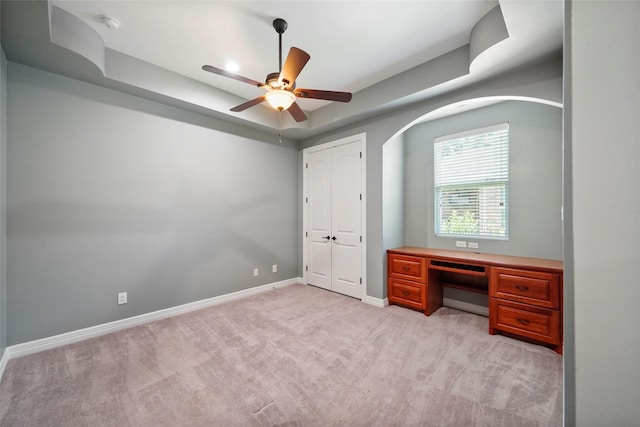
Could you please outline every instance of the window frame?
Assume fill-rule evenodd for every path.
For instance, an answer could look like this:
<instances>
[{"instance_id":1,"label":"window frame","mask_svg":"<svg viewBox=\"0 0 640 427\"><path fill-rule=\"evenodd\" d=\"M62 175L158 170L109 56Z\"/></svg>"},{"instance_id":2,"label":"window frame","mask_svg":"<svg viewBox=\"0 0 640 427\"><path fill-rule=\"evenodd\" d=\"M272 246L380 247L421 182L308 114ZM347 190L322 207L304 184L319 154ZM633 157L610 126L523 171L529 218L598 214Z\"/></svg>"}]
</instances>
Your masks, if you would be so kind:
<instances>
[{"instance_id":1,"label":"window frame","mask_svg":"<svg viewBox=\"0 0 640 427\"><path fill-rule=\"evenodd\" d=\"M434 236L444 238L460 238L502 241L508 241L510 237L510 151L511 138L509 122L470 130L453 134L440 136L434 139L433 158L433 182L434 218ZM506 138L504 149L506 153L504 161L505 170L500 169L500 173L505 175L500 178L489 180L482 180L450 183L438 185L438 144L457 141L473 136L479 136L498 131L505 132ZM442 210L440 196L442 189L467 189L472 190L484 187L501 187L504 186L504 235L463 234L455 233L446 233L442 231ZM482 209L478 205L478 210Z\"/></svg>"}]
</instances>

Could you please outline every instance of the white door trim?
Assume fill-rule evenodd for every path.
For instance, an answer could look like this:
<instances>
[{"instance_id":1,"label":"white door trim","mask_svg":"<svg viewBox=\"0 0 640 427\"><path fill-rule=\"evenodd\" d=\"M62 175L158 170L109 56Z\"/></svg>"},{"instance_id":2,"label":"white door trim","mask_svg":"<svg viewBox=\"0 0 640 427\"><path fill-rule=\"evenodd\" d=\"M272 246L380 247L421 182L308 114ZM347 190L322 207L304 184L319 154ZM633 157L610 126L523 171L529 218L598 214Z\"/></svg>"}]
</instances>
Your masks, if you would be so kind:
<instances>
[{"instance_id":1,"label":"white door trim","mask_svg":"<svg viewBox=\"0 0 640 427\"><path fill-rule=\"evenodd\" d=\"M303 149L303 157L302 161L303 175L303 184L302 207L303 215L302 246L303 250L302 267L302 275L305 284L308 284L307 269L308 251L306 234L308 230L307 209L306 199L309 193L308 188L307 168L305 166L308 162L308 154L316 151L323 150L355 142L360 141L362 154L361 173L362 199L361 220L361 231L362 235L361 256L362 300L365 301L367 297L367 279L366 274L367 268L367 239L366 216L367 197L366 186L366 132L354 135Z\"/></svg>"}]
</instances>

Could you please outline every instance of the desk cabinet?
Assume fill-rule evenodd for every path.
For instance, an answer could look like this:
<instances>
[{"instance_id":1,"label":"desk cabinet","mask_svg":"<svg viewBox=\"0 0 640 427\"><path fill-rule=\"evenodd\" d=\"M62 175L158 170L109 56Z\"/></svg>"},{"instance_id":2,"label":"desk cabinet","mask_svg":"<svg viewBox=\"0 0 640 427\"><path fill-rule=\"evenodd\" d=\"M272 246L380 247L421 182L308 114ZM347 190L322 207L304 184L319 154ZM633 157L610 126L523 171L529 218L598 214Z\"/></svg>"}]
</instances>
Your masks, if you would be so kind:
<instances>
[{"instance_id":1,"label":"desk cabinet","mask_svg":"<svg viewBox=\"0 0 640 427\"><path fill-rule=\"evenodd\" d=\"M442 292L441 288L436 286L430 288L428 280L427 260L423 257L399 254L388 254L388 298L390 303L404 306L421 311L428 315L439 308L442 304Z\"/></svg>"},{"instance_id":2,"label":"desk cabinet","mask_svg":"<svg viewBox=\"0 0 640 427\"><path fill-rule=\"evenodd\" d=\"M529 258L410 247L403 247L387 251L388 279L388 304L395 304L421 311L429 316L443 305L442 288L449 287L487 294L489 298L489 334L504 333L513 337L551 346L558 353L562 354L562 263L558 261Z\"/></svg>"},{"instance_id":3,"label":"desk cabinet","mask_svg":"<svg viewBox=\"0 0 640 427\"><path fill-rule=\"evenodd\" d=\"M490 298L490 324L489 333L494 334L501 331L549 344L560 354L562 350L561 281L563 275L556 273L498 267L491 267L491 273L489 294Z\"/></svg>"}]
</instances>

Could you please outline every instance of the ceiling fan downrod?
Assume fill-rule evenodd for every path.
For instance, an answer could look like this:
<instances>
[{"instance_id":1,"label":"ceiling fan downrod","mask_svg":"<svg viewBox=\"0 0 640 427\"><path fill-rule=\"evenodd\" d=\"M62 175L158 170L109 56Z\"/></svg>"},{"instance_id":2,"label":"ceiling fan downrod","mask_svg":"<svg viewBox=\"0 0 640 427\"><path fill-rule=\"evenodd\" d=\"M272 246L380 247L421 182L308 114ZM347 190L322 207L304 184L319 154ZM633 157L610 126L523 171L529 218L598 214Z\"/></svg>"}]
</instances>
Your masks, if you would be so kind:
<instances>
[{"instance_id":1,"label":"ceiling fan downrod","mask_svg":"<svg viewBox=\"0 0 640 427\"><path fill-rule=\"evenodd\" d=\"M282 34L284 33L288 26L287 22L281 18L276 18L273 22L273 26L275 30L279 36L279 68L278 73L282 72Z\"/></svg>"}]
</instances>

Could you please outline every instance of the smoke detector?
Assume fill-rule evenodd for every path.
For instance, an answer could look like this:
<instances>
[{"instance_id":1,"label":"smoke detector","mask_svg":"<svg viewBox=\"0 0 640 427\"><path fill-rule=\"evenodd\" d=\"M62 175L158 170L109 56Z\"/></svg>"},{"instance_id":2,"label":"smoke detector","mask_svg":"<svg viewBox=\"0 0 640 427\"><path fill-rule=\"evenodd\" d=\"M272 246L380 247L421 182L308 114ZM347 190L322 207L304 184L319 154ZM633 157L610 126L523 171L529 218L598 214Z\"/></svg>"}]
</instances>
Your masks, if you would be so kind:
<instances>
[{"instance_id":1,"label":"smoke detector","mask_svg":"<svg viewBox=\"0 0 640 427\"><path fill-rule=\"evenodd\" d=\"M100 20L105 26L111 30L116 30L120 27L121 23L115 18L110 16L102 15L101 14L100 19Z\"/></svg>"}]
</instances>

